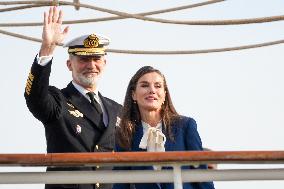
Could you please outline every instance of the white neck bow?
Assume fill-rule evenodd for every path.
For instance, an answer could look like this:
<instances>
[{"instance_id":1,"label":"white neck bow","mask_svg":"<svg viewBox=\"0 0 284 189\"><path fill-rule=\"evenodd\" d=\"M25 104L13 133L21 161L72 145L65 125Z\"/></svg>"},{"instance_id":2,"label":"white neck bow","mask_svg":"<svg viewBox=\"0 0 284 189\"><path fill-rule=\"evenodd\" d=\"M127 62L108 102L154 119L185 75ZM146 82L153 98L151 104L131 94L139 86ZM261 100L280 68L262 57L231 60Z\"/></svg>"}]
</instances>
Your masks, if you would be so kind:
<instances>
[{"instance_id":1,"label":"white neck bow","mask_svg":"<svg viewBox=\"0 0 284 189\"><path fill-rule=\"evenodd\" d=\"M152 152L163 152L165 151L165 147L166 137L162 132L162 124L163 123L159 122L156 127L152 127L148 124L142 121L143 131L143 136L140 142L139 147L139 148L143 149L147 149L147 151Z\"/></svg>"}]
</instances>

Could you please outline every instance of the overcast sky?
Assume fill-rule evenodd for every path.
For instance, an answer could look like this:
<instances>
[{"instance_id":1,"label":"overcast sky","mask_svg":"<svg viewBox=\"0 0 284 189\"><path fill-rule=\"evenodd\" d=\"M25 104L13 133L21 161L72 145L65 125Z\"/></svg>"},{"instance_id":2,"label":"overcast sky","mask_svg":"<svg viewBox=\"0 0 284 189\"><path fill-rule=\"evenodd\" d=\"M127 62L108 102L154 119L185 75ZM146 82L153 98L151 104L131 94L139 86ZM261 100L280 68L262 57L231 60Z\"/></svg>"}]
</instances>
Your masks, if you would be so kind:
<instances>
[{"instance_id":1,"label":"overcast sky","mask_svg":"<svg viewBox=\"0 0 284 189\"><path fill-rule=\"evenodd\" d=\"M160 69L166 77L174 104L180 114L192 117L197 121L198 129L204 146L219 151L260 150L284 150L283 136L284 116L284 87L283 60L284 44L261 48L239 51L191 55L135 55L108 53L107 58L107 66L99 87L100 92L122 104L128 82L131 77L141 66L150 65ZM238 46L272 41L284 39L284 21L258 24L226 26L194 26L166 24L130 19L112 21L83 24L71 25L66 41L82 34L90 34L95 32L108 36L111 40L109 48L115 49L148 50L195 50ZM16 38L0 34L0 49L2 70L0 75L1 87L0 110L1 116L0 153L46 153L46 147L44 130L42 124L34 118L27 108L23 94L27 77L34 57L39 51L39 43ZM215 20L251 18L282 15L284 11L284 0L261 1L257 0L230 0L197 8L152 16L154 17L175 20ZM102 0L92 1L81 0L82 3L89 3L96 6L132 13L144 12L197 3L203 1L161 0L151 1L147 0L141 1L106 1ZM58 47L54 55L50 84L63 89L71 80L71 73L67 70L66 63L67 56L66 49ZM30 9L14 12L8 12L0 13L0 23L19 22L41 22L43 17L43 11L48 11L47 7ZM257 188L262 189L270 188L277 189L284 188L284 181L250 181L246 182L215 182L216 188L221 189ZM64 12L64 20L105 17L112 15L82 8L78 12L72 7L60 7ZM16 27L5 28L1 29L34 37L41 38L41 27ZM0 189L13 188L43 188L43 185L0 185ZM219 168L237 168L254 166L230 165L220 165ZM0 171L27 170L18 168L1 168ZM44 170L44 168L36 168L28 170Z\"/></svg>"}]
</instances>

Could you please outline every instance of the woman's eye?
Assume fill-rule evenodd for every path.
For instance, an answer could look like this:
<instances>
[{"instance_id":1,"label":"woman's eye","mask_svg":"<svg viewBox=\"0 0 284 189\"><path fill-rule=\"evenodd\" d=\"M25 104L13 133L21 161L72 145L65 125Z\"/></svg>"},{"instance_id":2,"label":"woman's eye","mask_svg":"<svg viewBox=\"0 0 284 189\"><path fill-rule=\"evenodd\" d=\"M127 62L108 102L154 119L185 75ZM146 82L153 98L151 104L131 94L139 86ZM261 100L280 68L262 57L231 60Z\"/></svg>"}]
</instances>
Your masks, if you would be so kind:
<instances>
[{"instance_id":1,"label":"woman's eye","mask_svg":"<svg viewBox=\"0 0 284 189\"><path fill-rule=\"evenodd\" d=\"M159 84L154 87L158 88L161 88L163 86Z\"/></svg>"}]
</instances>

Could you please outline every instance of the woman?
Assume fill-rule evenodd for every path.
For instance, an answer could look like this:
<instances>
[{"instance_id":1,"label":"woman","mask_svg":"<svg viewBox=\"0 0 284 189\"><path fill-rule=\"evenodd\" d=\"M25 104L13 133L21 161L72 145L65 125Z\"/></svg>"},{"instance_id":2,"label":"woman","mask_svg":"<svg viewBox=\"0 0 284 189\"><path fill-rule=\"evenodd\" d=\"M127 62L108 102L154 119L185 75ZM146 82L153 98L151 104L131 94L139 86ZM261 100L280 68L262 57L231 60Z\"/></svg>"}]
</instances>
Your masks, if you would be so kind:
<instances>
[{"instance_id":1,"label":"woman","mask_svg":"<svg viewBox=\"0 0 284 189\"><path fill-rule=\"evenodd\" d=\"M150 66L144 66L137 71L130 81L127 89L120 123L116 133L116 138L117 142L116 149L118 151L150 151L154 152L173 151L202 150L202 144L197 129L196 122L191 118L179 115L174 108L166 82L165 78L160 71ZM174 189L173 183L151 183L145 184L142 183L134 185L136 189ZM213 189L214 187L212 182L204 182L202 183L183 183L183 189ZM133 170L142 169L157 169L156 166L148 166L140 167L121 167L116 169L129 169ZM113 189L130 189L130 184L115 184ZM192 169L192 166L184 166L183 169ZM199 168L206 168L206 166L204 165Z\"/></svg>"}]
</instances>

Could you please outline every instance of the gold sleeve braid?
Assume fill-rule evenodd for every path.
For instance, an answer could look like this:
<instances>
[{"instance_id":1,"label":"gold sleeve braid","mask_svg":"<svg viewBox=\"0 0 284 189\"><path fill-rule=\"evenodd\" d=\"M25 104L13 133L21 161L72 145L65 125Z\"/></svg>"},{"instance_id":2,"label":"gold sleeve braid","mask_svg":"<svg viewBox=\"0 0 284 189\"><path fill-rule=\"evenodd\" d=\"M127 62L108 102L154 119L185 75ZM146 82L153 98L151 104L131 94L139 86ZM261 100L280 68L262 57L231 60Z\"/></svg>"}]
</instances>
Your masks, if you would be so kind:
<instances>
[{"instance_id":1,"label":"gold sleeve braid","mask_svg":"<svg viewBox=\"0 0 284 189\"><path fill-rule=\"evenodd\" d=\"M32 73L30 71L26 84L25 91L27 95L30 95L31 89L33 83L34 77Z\"/></svg>"}]
</instances>

